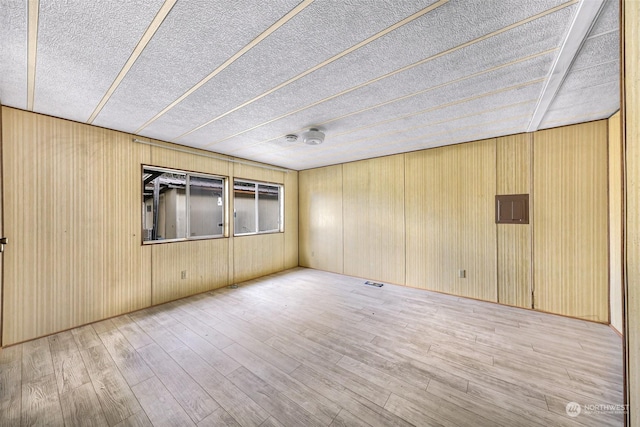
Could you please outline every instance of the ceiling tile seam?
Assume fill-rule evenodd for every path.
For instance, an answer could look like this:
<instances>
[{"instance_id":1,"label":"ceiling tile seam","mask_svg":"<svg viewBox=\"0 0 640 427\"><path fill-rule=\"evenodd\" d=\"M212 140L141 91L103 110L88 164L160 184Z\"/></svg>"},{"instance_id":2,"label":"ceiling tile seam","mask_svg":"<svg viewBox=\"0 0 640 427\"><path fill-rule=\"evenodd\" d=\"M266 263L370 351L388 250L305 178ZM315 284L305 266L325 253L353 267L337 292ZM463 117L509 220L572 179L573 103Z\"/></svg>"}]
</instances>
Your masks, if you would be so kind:
<instances>
[{"instance_id":1,"label":"ceiling tile seam","mask_svg":"<svg viewBox=\"0 0 640 427\"><path fill-rule=\"evenodd\" d=\"M534 103L538 98L533 98L528 100L506 105L483 111L453 118L443 120L422 125L415 126L396 131L376 135L375 138L404 133L408 131L440 125L466 119L471 117L478 116L489 113L493 113L502 110L528 104ZM365 137L358 140L352 140L339 146L328 146L322 147L316 152L319 154L328 153L338 148L342 149L345 145L350 145L374 139L370 137ZM300 143L286 147L280 147L279 152L287 151L304 146ZM386 144L379 144L372 147L388 145ZM236 151L238 152L251 147L247 147Z\"/></svg>"},{"instance_id":2,"label":"ceiling tile seam","mask_svg":"<svg viewBox=\"0 0 640 427\"><path fill-rule=\"evenodd\" d=\"M343 136L352 133L402 120L441 109L461 104L500 93L538 83L543 82L545 78L540 78L535 80L508 87L467 98L465 98L448 103L439 105L407 114L394 118L371 124L369 124L331 135L334 137ZM294 148L292 147L285 147L283 150Z\"/></svg>"},{"instance_id":3,"label":"ceiling tile seam","mask_svg":"<svg viewBox=\"0 0 640 427\"><path fill-rule=\"evenodd\" d=\"M502 117L499 119L492 121L484 122L480 125L478 124L474 124L441 131L424 134L416 137L409 138L397 140L392 143L383 143L371 145L361 149L356 149L352 151L356 152L361 151L373 148L381 148L396 144L401 144L407 142L421 140L435 136L443 134L452 133L468 129L476 128L482 125L488 125L507 121L512 120L529 117L529 114L523 114L514 116L506 117Z\"/></svg>"},{"instance_id":4,"label":"ceiling tile seam","mask_svg":"<svg viewBox=\"0 0 640 427\"><path fill-rule=\"evenodd\" d=\"M522 132L521 128L516 126L505 128L496 131L496 136L494 136L483 138L482 137L472 140L465 140L461 141L459 137L455 138L444 139L432 142L431 144L426 146L412 145L405 147L405 150L398 152L394 151L393 154L384 154L376 153L373 158L383 156L393 155L413 152L436 148L447 145L460 143L461 144L480 140L488 138L496 138L500 136L513 134ZM367 157L363 158L357 156L350 160L341 161L337 164L359 160L367 159ZM327 156L327 158L331 158L333 156ZM331 164L322 166L331 166ZM389 145L393 147L393 144ZM303 168L298 170L304 170Z\"/></svg>"},{"instance_id":5,"label":"ceiling tile seam","mask_svg":"<svg viewBox=\"0 0 640 427\"><path fill-rule=\"evenodd\" d=\"M304 0L289 12L273 24L223 63L208 75L178 98L171 103L137 129L134 133L138 134L144 129L154 122L199 89L209 81L266 38L284 25L298 14L315 0Z\"/></svg>"},{"instance_id":6,"label":"ceiling tile seam","mask_svg":"<svg viewBox=\"0 0 640 427\"><path fill-rule=\"evenodd\" d=\"M340 53L301 73L269 90L254 98L249 100L218 116L176 137L173 141L176 141L224 117L249 105L270 94L275 92L296 81L359 49L410 22L441 6L451 0L439 0L439 1L418 12L415 13L380 32L364 40Z\"/></svg>"},{"instance_id":7,"label":"ceiling tile seam","mask_svg":"<svg viewBox=\"0 0 640 427\"><path fill-rule=\"evenodd\" d=\"M534 54L506 63L468 75L424 89L396 98L359 110L321 122L316 124L316 126L321 126L375 109L414 97L435 90L476 77L504 68L542 56L549 54L557 50L557 48L553 48L545 51ZM286 133L273 138L251 144L252 147L258 145L282 138L291 132ZM298 133L303 131L307 128L300 128L292 133ZM294 112L287 114L296 114Z\"/></svg>"},{"instance_id":8,"label":"ceiling tile seam","mask_svg":"<svg viewBox=\"0 0 640 427\"><path fill-rule=\"evenodd\" d=\"M353 91L411 69L418 66L474 44L515 28L570 6L578 2L580 0L573 0L555 7L493 32L472 40L409 65L400 68L391 72L368 81L321 100L280 116L219 140L204 145L204 147L210 147L227 140L276 121L327 101L349 93ZM178 139L192 132L190 131L177 138Z\"/></svg>"},{"instance_id":9,"label":"ceiling tile seam","mask_svg":"<svg viewBox=\"0 0 640 427\"><path fill-rule=\"evenodd\" d=\"M528 127L526 132L532 132L538 129L546 113L567 76L572 65L585 42L590 31L593 27L598 17L604 8L605 0L591 0L588 2L584 0L580 3L559 52L550 70L544 86L539 97L538 103L533 113Z\"/></svg>"},{"instance_id":10,"label":"ceiling tile seam","mask_svg":"<svg viewBox=\"0 0 640 427\"><path fill-rule=\"evenodd\" d=\"M90 116L86 123L92 124L132 67L142 53L170 12L178 0L165 0L163 4L159 9L155 16L143 34L136 46L120 71Z\"/></svg>"},{"instance_id":11,"label":"ceiling tile seam","mask_svg":"<svg viewBox=\"0 0 640 427\"><path fill-rule=\"evenodd\" d=\"M540 78L535 80L511 86L497 90L451 102L446 104L443 104L394 118L371 124L366 125L336 134L332 135L332 137L342 136L362 130L368 129L412 117L450 107L456 105L462 104L489 96L513 90L543 82L545 78ZM297 146L292 146L288 147L283 147L282 151L286 151L294 148ZM341 145L342 148L346 145L350 145L349 142ZM331 147L326 146L328 150ZM323 147L319 150L322 151Z\"/></svg>"},{"instance_id":12,"label":"ceiling tile seam","mask_svg":"<svg viewBox=\"0 0 640 427\"><path fill-rule=\"evenodd\" d=\"M563 123L569 121L577 119L581 119L585 115L581 114L580 115L566 116L562 117L562 118L550 121L545 123L545 126L551 125L559 123ZM591 113L592 115L597 116L602 116L611 114L611 110L607 109L608 110L601 110ZM598 120L602 120L600 119L595 119ZM595 120L591 120L589 121L593 121ZM563 126L565 125L560 125ZM554 126L549 126L552 127Z\"/></svg>"},{"instance_id":13,"label":"ceiling tile seam","mask_svg":"<svg viewBox=\"0 0 640 427\"><path fill-rule=\"evenodd\" d=\"M415 137L397 140L390 142L383 142L376 144L367 146L363 148L354 147L349 150L355 153L362 152L362 153L376 149L383 149L393 147L406 142L422 140L439 135L467 129L477 128L480 126L522 118L527 118L530 114L521 114L523 115L512 116L506 118L502 117L498 120L489 122L484 122L480 124L476 124L435 132L428 133ZM318 153L313 157L321 158L324 153L326 157L331 157L331 150ZM339 147L343 149L343 146ZM429 142L430 144L434 142Z\"/></svg>"},{"instance_id":14,"label":"ceiling tile seam","mask_svg":"<svg viewBox=\"0 0 640 427\"><path fill-rule=\"evenodd\" d=\"M28 7L28 42L27 77L27 110L32 111L34 110L35 89L37 52L39 17L39 0L29 0Z\"/></svg>"},{"instance_id":15,"label":"ceiling tile seam","mask_svg":"<svg viewBox=\"0 0 640 427\"><path fill-rule=\"evenodd\" d=\"M614 33L619 33L619 28L615 28L607 31L602 32L597 34L591 35L586 39L589 40L590 40L607 35Z\"/></svg>"},{"instance_id":16,"label":"ceiling tile seam","mask_svg":"<svg viewBox=\"0 0 640 427\"><path fill-rule=\"evenodd\" d=\"M579 68L571 69L570 72L573 73L590 69L613 63L620 62L620 58L616 58L611 60L597 63L590 64Z\"/></svg>"},{"instance_id":17,"label":"ceiling tile seam","mask_svg":"<svg viewBox=\"0 0 640 427\"><path fill-rule=\"evenodd\" d=\"M439 125L465 119L476 116L522 105L536 101L536 98L502 106L491 109L469 114L463 116L459 116L425 124L410 127L399 130L376 135L375 138L378 138L407 132L408 131ZM374 139L370 137L364 137L359 139L349 141L340 145L340 148L349 145ZM281 152L301 147L304 144L298 143L288 146L279 147ZM247 146L234 150L230 151L230 153L238 153L254 147L254 145ZM337 148L336 146L324 146L317 149L320 152ZM353 132L351 131L347 131L337 135L341 136ZM369 126L363 127L358 130L368 129ZM332 137L336 137L335 133ZM378 124L374 124L376 127Z\"/></svg>"},{"instance_id":18,"label":"ceiling tile seam","mask_svg":"<svg viewBox=\"0 0 640 427\"><path fill-rule=\"evenodd\" d=\"M459 137L448 138L430 142L429 144L425 146L418 143L411 144L404 147L397 147L407 149L402 152L408 152L413 151L439 147L439 146L446 145L451 142L465 143L474 141L460 141ZM511 134L521 132L521 128L512 126L513 127L506 128L496 131L499 135L504 135L505 133ZM505 119L501 119L492 122L488 122L484 124L491 124L503 122ZM508 119L526 118L527 114L522 116L516 116ZM379 148L391 147L398 143L396 142L393 144L388 144L388 146L380 146ZM358 151L361 153L366 155L367 151ZM468 128L470 129L476 127L476 125ZM489 138L496 138L497 136ZM420 139L419 137L414 139ZM400 142L406 142L405 140Z\"/></svg>"},{"instance_id":19,"label":"ceiling tile seam","mask_svg":"<svg viewBox=\"0 0 640 427\"><path fill-rule=\"evenodd\" d=\"M581 92L585 90L585 89L589 89L596 88L612 84L613 83L619 83L618 76L616 75L614 79L598 83L593 85L585 86L566 91L566 92L562 94L565 95L577 92Z\"/></svg>"},{"instance_id":20,"label":"ceiling tile seam","mask_svg":"<svg viewBox=\"0 0 640 427\"><path fill-rule=\"evenodd\" d=\"M461 99L444 104L439 105L391 119L385 120L374 124L370 124L357 128L339 133L333 136L342 136L365 129L370 129L381 125L386 124L427 113L456 105L458 105L497 94L517 89L545 81L544 78L539 78L534 80L518 84L492 91L466 98Z\"/></svg>"},{"instance_id":21,"label":"ceiling tile seam","mask_svg":"<svg viewBox=\"0 0 640 427\"><path fill-rule=\"evenodd\" d=\"M535 102L536 99L529 99L529 100L490 109L475 113L435 122L413 126L411 127L396 131L388 132L385 134L376 135L375 138L400 134L415 130L423 129L447 123L452 123L458 121L485 114L498 112L498 111ZM370 141L374 138L368 137L364 137L359 139L349 141L346 145L356 144L360 142Z\"/></svg>"}]
</instances>

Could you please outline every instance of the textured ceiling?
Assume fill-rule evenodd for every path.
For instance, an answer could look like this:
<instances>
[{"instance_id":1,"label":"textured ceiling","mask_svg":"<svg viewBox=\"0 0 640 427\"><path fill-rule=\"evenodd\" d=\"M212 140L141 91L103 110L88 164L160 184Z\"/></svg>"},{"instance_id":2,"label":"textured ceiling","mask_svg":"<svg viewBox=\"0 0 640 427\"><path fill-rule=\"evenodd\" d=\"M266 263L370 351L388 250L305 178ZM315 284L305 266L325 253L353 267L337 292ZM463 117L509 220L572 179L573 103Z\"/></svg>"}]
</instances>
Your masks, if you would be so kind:
<instances>
[{"instance_id":1,"label":"textured ceiling","mask_svg":"<svg viewBox=\"0 0 640 427\"><path fill-rule=\"evenodd\" d=\"M619 16L617 0L266 0L129 0L121 3L110 0L0 0L0 100L1 104L153 138L297 170L605 118L619 110ZM300 134L312 126L326 132L325 143L316 147L286 140L287 133Z\"/></svg>"}]
</instances>

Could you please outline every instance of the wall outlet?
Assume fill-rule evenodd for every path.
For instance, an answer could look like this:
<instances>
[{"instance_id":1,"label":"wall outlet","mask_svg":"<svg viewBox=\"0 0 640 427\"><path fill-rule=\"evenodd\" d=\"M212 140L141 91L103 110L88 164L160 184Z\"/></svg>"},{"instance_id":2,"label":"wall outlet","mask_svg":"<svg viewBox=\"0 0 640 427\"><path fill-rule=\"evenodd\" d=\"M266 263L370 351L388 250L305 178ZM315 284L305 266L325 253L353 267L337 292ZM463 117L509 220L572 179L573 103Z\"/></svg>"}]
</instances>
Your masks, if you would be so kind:
<instances>
[{"instance_id":1,"label":"wall outlet","mask_svg":"<svg viewBox=\"0 0 640 427\"><path fill-rule=\"evenodd\" d=\"M181 279L186 279L187 275L187 271L186 270L182 270L181 273Z\"/></svg>"},{"instance_id":2,"label":"wall outlet","mask_svg":"<svg viewBox=\"0 0 640 427\"><path fill-rule=\"evenodd\" d=\"M458 271L458 277L461 278L466 278L466 270L462 269Z\"/></svg>"}]
</instances>

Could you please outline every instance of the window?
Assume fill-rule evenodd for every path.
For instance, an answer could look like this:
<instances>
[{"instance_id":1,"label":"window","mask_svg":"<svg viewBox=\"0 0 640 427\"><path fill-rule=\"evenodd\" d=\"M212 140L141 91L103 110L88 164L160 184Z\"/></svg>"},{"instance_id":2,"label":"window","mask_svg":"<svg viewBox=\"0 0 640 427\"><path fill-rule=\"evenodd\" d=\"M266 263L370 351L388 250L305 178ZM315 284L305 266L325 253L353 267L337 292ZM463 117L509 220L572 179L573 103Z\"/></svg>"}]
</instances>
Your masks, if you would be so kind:
<instances>
[{"instance_id":1,"label":"window","mask_svg":"<svg viewBox=\"0 0 640 427\"><path fill-rule=\"evenodd\" d=\"M144 166L142 178L143 182L143 218L142 225L144 242L171 241L222 237L224 233L224 208L225 182L224 178L173 170Z\"/></svg>"},{"instance_id":2,"label":"window","mask_svg":"<svg viewBox=\"0 0 640 427\"><path fill-rule=\"evenodd\" d=\"M283 232L283 186L278 184L262 183L243 180L234 180L234 235L240 235Z\"/></svg>"}]
</instances>

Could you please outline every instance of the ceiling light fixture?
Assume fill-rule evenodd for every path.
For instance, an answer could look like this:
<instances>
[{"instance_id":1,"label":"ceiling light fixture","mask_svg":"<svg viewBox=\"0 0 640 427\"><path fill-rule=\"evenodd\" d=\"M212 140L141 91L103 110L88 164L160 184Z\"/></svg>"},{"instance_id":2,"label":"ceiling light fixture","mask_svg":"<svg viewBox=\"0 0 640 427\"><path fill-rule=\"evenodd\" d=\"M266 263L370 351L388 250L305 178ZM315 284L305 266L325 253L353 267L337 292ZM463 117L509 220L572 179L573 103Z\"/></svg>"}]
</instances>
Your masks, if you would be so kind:
<instances>
[{"instance_id":1,"label":"ceiling light fixture","mask_svg":"<svg viewBox=\"0 0 640 427\"><path fill-rule=\"evenodd\" d=\"M303 134L303 140L305 144L312 145L318 145L324 142L325 134L321 131L316 128L311 128L307 132Z\"/></svg>"}]
</instances>

